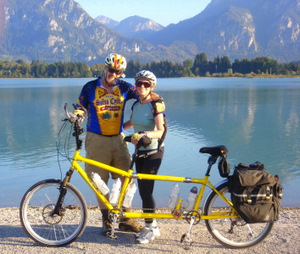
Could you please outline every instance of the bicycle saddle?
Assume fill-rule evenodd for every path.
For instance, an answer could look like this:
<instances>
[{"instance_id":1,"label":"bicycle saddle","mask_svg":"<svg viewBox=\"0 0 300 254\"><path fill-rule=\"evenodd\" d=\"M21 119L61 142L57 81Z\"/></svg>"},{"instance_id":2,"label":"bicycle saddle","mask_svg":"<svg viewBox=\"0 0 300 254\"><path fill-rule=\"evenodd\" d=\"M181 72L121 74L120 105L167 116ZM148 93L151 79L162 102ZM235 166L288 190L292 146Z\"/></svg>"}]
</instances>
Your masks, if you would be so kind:
<instances>
[{"instance_id":1,"label":"bicycle saddle","mask_svg":"<svg viewBox=\"0 0 300 254\"><path fill-rule=\"evenodd\" d=\"M220 146L208 147L202 147L199 152L202 153L207 153L213 156L218 156L225 157L227 156L228 150L226 146L224 145L218 145Z\"/></svg>"}]
</instances>

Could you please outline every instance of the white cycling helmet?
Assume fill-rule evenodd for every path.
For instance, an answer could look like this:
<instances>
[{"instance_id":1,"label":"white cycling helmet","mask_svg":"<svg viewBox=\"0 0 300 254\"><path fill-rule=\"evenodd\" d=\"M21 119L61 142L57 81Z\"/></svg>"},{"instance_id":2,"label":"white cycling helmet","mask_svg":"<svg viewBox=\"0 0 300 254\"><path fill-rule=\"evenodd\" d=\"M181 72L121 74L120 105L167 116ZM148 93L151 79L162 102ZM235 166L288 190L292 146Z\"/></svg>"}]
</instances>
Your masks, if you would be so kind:
<instances>
[{"instance_id":1,"label":"white cycling helmet","mask_svg":"<svg viewBox=\"0 0 300 254\"><path fill-rule=\"evenodd\" d=\"M149 81L150 81L151 85L154 86L156 85L157 80L155 75L151 72L147 70L141 70L143 71L139 71L135 76L135 82L139 82L137 81L141 79L145 79Z\"/></svg>"},{"instance_id":2,"label":"white cycling helmet","mask_svg":"<svg viewBox=\"0 0 300 254\"><path fill-rule=\"evenodd\" d=\"M115 70L125 71L126 67L127 67L127 63L125 57L124 57L120 55L115 53L112 53L108 55L105 60L105 65L112 68L117 69Z\"/></svg>"}]
</instances>

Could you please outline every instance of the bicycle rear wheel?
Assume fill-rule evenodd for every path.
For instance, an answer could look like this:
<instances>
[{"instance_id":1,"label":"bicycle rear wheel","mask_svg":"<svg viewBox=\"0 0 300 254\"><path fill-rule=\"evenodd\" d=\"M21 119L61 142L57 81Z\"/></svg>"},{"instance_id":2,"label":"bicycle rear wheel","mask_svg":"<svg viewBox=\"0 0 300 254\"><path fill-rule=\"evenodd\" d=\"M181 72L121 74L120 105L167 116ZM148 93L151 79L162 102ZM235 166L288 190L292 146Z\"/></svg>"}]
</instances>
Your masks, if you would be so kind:
<instances>
[{"instance_id":1,"label":"bicycle rear wheel","mask_svg":"<svg viewBox=\"0 0 300 254\"><path fill-rule=\"evenodd\" d=\"M229 219L230 218L205 220L206 225L209 231L214 238L220 243L230 248L244 248L252 246L262 241L270 232L273 226L273 222L263 223L248 224L240 217ZM229 215L233 213L233 209L218 195L213 191L208 197L207 201L204 208L204 215L211 215L215 212L224 212ZM228 184L229 183L225 182L216 188L216 189L226 197L230 200L230 194L228 191Z\"/></svg>"},{"instance_id":2,"label":"bicycle rear wheel","mask_svg":"<svg viewBox=\"0 0 300 254\"><path fill-rule=\"evenodd\" d=\"M64 246L74 241L81 235L85 228L87 219L87 208L86 203L81 193L70 183L66 187L67 191L63 201L61 213L59 215L55 214L52 214L54 208L60 194L60 186L63 181L52 179L50 180L44 180L35 184L27 191L22 199L20 209L20 217L23 228L34 241L42 245L49 246Z\"/></svg>"}]
</instances>

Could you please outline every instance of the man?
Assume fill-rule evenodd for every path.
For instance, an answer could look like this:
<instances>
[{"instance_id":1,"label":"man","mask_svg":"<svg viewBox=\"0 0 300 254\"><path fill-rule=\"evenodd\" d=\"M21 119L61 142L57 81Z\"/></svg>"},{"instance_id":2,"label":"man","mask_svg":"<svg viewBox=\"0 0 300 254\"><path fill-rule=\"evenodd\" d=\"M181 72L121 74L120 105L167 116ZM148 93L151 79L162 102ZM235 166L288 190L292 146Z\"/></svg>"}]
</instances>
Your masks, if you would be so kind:
<instances>
[{"instance_id":1,"label":"man","mask_svg":"<svg viewBox=\"0 0 300 254\"><path fill-rule=\"evenodd\" d=\"M127 144L124 142L123 127L124 110L126 101L137 97L136 91L134 86L122 80L119 80L126 68L127 63L125 58L119 54L111 53L106 57L105 62L104 75L95 80L90 81L83 87L79 98L77 102L77 107L86 109L88 113L87 126L87 132L85 144L86 154L87 157L112 166L125 170L129 170L131 158L129 153ZM85 170L90 177L92 172L99 174L103 181L107 184L110 176L114 179L121 177L86 163ZM103 234L105 235L110 231L112 226L108 218L108 210L99 199L98 203L102 213L103 227ZM142 226L132 219L126 219L119 224L120 229L138 232L141 230Z\"/></svg>"}]
</instances>

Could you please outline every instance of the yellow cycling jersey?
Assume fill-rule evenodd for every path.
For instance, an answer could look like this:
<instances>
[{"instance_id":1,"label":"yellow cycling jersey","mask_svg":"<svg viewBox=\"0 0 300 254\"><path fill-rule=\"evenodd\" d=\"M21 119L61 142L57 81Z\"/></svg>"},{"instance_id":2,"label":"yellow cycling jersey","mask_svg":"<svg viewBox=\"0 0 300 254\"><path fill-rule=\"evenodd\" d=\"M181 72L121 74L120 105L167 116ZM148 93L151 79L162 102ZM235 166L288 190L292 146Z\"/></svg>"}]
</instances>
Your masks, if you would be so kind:
<instances>
[{"instance_id":1,"label":"yellow cycling jersey","mask_svg":"<svg viewBox=\"0 0 300 254\"><path fill-rule=\"evenodd\" d=\"M119 135L123 130L124 109L126 101L133 98L137 98L136 90L134 86L122 80L118 80L116 84L111 93L108 93L106 89L102 87L100 81L100 77L99 79L88 82L83 88L77 103L77 106L86 108L88 110L87 131L109 136L114 135Z\"/></svg>"}]
</instances>

